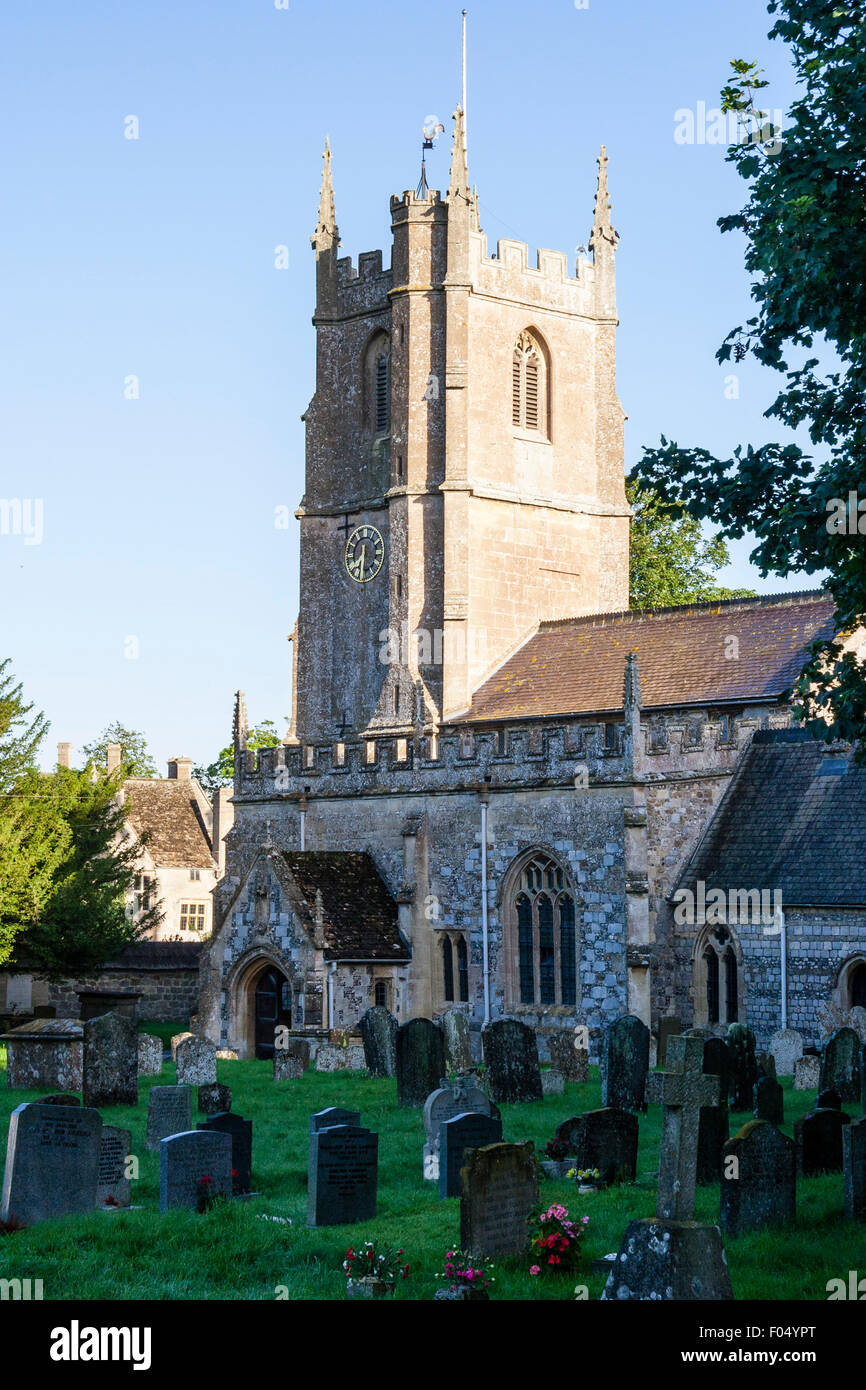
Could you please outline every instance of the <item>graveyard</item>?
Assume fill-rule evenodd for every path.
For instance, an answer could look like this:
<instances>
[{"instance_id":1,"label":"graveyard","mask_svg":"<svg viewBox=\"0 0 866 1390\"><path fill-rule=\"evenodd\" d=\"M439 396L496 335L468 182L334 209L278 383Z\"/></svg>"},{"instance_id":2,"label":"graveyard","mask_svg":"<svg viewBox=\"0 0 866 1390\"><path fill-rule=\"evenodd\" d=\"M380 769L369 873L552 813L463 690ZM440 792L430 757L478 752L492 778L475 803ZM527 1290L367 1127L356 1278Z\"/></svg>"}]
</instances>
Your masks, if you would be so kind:
<instances>
[{"instance_id":1,"label":"graveyard","mask_svg":"<svg viewBox=\"0 0 866 1390\"><path fill-rule=\"evenodd\" d=\"M439 1196L439 1184L425 1177L425 1123L420 1104L398 1104L397 1078L347 1070L331 1072L302 1069L289 1080L275 1080L271 1061L217 1060L217 1085L203 1088L208 1109L230 1098L231 1114L252 1125L249 1196L226 1198L199 1212L183 1192L161 1204L159 1139L147 1134L153 1088L175 1088L178 1066L164 1057L158 1073L139 1074L137 1104L102 1093L99 1110L104 1125L129 1134L129 1150L138 1160L138 1176L130 1182L129 1206L35 1221L24 1229L3 1229L2 1268L4 1279L42 1278L45 1299L192 1300L339 1300L346 1297L345 1252L369 1239L402 1251L410 1273L395 1287L396 1300L429 1300L447 1282L442 1273L446 1252L460 1246L460 1198ZM846 1215L842 1172L797 1176L796 1216L782 1225L723 1237L732 1290L736 1300L827 1300L827 1281L864 1266L864 1224ZM587 1218L578 1273L530 1275L528 1258L494 1260L493 1300L575 1300L575 1285L585 1285L587 1299L600 1299L607 1275L592 1264L619 1248L628 1223L657 1215L662 1112L655 1100L681 1080L656 1070L649 1073L650 1104L632 1120L638 1129L635 1178L581 1194L573 1178L540 1176L540 1204L561 1204L577 1222ZM309 1225L310 1117L333 1106L360 1116L357 1144L378 1143L378 1182L374 1191L374 1215L340 1224ZM584 1081L565 1081L561 1093L498 1104L504 1144L533 1146L539 1160L560 1125L598 1110L602 1103L601 1074L593 1065ZM793 1089L790 1076L780 1080L784 1119L774 1134L784 1169L784 1140L815 1106L816 1091ZM720 1184L716 1181L695 1188L694 1221L716 1227L720 1218ZM3 1151L13 1110L44 1098L44 1092L1 1085ZM190 1120L172 1115L169 1130L182 1121L185 1141L209 1116L197 1109L197 1086L189 1086ZM753 1120L752 1107L730 1115L731 1137ZM211 1153L231 1144L216 1124L206 1136ZM853 1122L861 1117L860 1099L843 1103ZM96 1082L105 1088L110 1068L97 1069ZM486 1084L483 1067L470 1084ZM698 1078L704 1090L715 1077Z\"/></svg>"}]
</instances>

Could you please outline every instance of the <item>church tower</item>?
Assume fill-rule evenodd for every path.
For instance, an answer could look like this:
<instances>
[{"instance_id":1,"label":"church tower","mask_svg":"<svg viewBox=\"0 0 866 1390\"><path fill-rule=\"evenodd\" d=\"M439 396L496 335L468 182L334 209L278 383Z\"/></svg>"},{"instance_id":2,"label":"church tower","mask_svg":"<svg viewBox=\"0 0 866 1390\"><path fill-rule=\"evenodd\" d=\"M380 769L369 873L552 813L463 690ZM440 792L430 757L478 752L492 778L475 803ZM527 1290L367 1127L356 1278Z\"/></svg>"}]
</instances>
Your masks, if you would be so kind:
<instances>
[{"instance_id":1,"label":"church tower","mask_svg":"<svg viewBox=\"0 0 866 1390\"><path fill-rule=\"evenodd\" d=\"M623 414L615 389L615 243L607 184L607 158L602 148L590 252L570 276L565 253L541 250L530 267L527 244L505 239L490 256L469 179L461 108L457 108L447 197L426 188L391 198L392 265L383 270L381 251L341 258L328 144L313 246L316 259L316 391L306 414L306 486L301 506L301 601L295 640L293 735L298 741L330 742L351 731L428 732L464 713L478 686L542 621L628 607L628 509L624 493Z\"/></svg>"}]
</instances>

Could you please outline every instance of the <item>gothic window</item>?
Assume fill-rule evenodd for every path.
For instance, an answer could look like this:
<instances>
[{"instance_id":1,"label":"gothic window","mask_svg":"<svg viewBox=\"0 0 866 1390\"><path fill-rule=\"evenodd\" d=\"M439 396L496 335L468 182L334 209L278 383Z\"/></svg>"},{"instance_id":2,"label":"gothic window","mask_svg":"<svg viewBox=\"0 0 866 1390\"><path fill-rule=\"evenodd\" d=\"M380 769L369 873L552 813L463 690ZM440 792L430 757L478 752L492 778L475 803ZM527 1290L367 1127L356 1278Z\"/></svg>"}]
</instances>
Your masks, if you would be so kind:
<instances>
[{"instance_id":1,"label":"gothic window","mask_svg":"<svg viewBox=\"0 0 866 1390\"><path fill-rule=\"evenodd\" d=\"M369 341L364 355L363 370L363 424L365 436L380 439L390 433L391 373L391 347L389 335L377 331Z\"/></svg>"},{"instance_id":2,"label":"gothic window","mask_svg":"<svg viewBox=\"0 0 866 1390\"><path fill-rule=\"evenodd\" d=\"M851 1007L866 1007L866 964L860 963L853 971L850 978L850 987Z\"/></svg>"},{"instance_id":3,"label":"gothic window","mask_svg":"<svg viewBox=\"0 0 866 1390\"><path fill-rule=\"evenodd\" d=\"M514 967L512 988L518 1002L525 1005L550 1006L556 1005L575 1006L577 1001L577 959L574 899L561 866L548 856L541 854L532 858L521 870L512 905L512 932L511 955Z\"/></svg>"},{"instance_id":4,"label":"gothic window","mask_svg":"<svg viewBox=\"0 0 866 1390\"><path fill-rule=\"evenodd\" d=\"M519 337L514 349L512 360L512 424L517 429L537 431L545 437L548 432L547 416L548 373L544 350L534 335L525 330Z\"/></svg>"},{"instance_id":5,"label":"gothic window","mask_svg":"<svg viewBox=\"0 0 866 1390\"><path fill-rule=\"evenodd\" d=\"M696 1026L726 1025L742 1021L740 1001L743 996L743 982L741 957L732 933L727 926L706 926L700 936L694 958L695 985L694 992Z\"/></svg>"},{"instance_id":6,"label":"gothic window","mask_svg":"<svg viewBox=\"0 0 866 1390\"><path fill-rule=\"evenodd\" d=\"M464 934L459 932L442 932L441 937L442 997L445 1003L468 1002L469 996L468 955L468 945Z\"/></svg>"}]
</instances>

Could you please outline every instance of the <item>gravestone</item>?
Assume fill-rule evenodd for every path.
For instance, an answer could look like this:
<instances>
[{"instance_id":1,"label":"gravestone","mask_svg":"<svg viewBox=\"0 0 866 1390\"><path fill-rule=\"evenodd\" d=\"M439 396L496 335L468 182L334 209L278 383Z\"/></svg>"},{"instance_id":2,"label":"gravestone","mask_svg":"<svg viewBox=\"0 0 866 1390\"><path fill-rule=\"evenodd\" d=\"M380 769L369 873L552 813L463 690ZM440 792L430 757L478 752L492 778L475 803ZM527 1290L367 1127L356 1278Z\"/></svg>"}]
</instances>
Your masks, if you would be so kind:
<instances>
[{"instance_id":1,"label":"gravestone","mask_svg":"<svg viewBox=\"0 0 866 1390\"><path fill-rule=\"evenodd\" d=\"M377 1005L367 1010L360 1019L359 1026L364 1049L365 1067L372 1077L394 1077L396 1073L396 1036L398 1028L397 1020L385 1006Z\"/></svg>"},{"instance_id":2,"label":"gravestone","mask_svg":"<svg viewBox=\"0 0 866 1390\"><path fill-rule=\"evenodd\" d=\"M719 1104L701 1107L699 1126L696 1181L700 1185L708 1185L719 1181L723 1147L729 1137L729 1109L727 1101L730 1071L729 1054L726 1042L723 1038L712 1037L704 1041L703 1074L719 1077Z\"/></svg>"},{"instance_id":3,"label":"gravestone","mask_svg":"<svg viewBox=\"0 0 866 1390\"><path fill-rule=\"evenodd\" d=\"M442 1029L446 1069L446 1073L462 1072L468 1069L472 1064L469 1021L465 1013L458 1009L450 1008L443 1013L440 1019L440 1025Z\"/></svg>"},{"instance_id":4,"label":"gravestone","mask_svg":"<svg viewBox=\"0 0 866 1390\"><path fill-rule=\"evenodd\" d=\"M96 1200L102 1120L97 1110L87 1107L32 1104L18 1106L10 1116L2 1197L2 1220L28 1226L40 1221L93 1210Z\"/></svg>"},{"instance_id":5,"label":"gravestone","mask_svg":"<svg viewBox=\"0 0 866 1390\"><path fill-rule=\"evenodd\" d=\"M230 1049L220 1049L218 1048L215 1055L217 1060L238 1061L239 1059L237 1051Z\"/></svg>"},{"instance_id":6,"label":"gravestone","mask_svg":"<svg viewBox=\"0 0 866 1390\"><path fill-rule=\"evenodd\" d=\"M734 1236L769 1225L777 1225L794 1220L796 1197L796 1148L794 1142L767 1120L759 1118L749 1122L724 1147L721 1183L721 1227L726 1234Z\"/></svg>"},{"instance_id":7,"label":"gravestone","mask_svg":"<svg viewBox=\"0 0 866 1390\"><path fill-rule=\"evenodd\" d=\"M360 1112L347 1110L341 1107L329 1107L321 1111L311 1114L309 1120L308 1171L313 1151L313 1137L319 1131L326 1128L341 1126L360 1127L361 1117Z\"/></svg>"},{"instance_id":8,"label":"gravestone","mask_svg":"<svg viewBox=\"0 0 866 1390\"><path fill-rule=\"evenodd\" d=\"M609 1107L587 1112L562 1122L555 1131L556 1138L565 1142L569 1154L574 1156L574 1168L586 1170L599 1169L601 1185L633 1181L636 1177L639 1126L637 1116L630 1111Z\"/></svg>"},{"instance_id":9,"label":"gravestone","mask_svg":"<svg viewBox=\"0 0 866 1390\"><path fill-rule=\"evenodd\" d=\"M196 1209L202 1192L202 1179L209 1179L206 1190L213 1197L232 1197L232 1142L230 1134L193 1130L172 1135L160 1141L160 1211L164 1212L178 1207Z\"/></svg>"},{"instance_id":10,"label":"gravestone","mask_svg":"<svg viewBox=\"0 0 866 1390\"><path fill-rule=\"evenodd\" d=\"M841 1097L834 1089L825 1090L819 1091L816 1101L815 1109L834 1109L841 1112L842 1106Z\"/></svg>"},{"instance_id":11,"label":"gravestone","mask_svg":"<svg viewBox=\"0 0 866 1390\"><path fill-rule=\"evenodd\" d=\"M548 1038L548 1050L551 1066L562 1074L566 1082L584 1083L588 1078L588 1054L586 1048L577 1046L584 1036L583 1032L576 1034L569 1030L563 1029L550 1034Z\"/></svg>"},{"instance_id":12,"label":"gravestone","mask_svg":"<svg viewBox=\"0 0 866 1390\"><path fill-rule=\"evenodd\" d=\"M647 1085L649 1099L664 1106L656 1218L630 1221L602 1295L603 1300L730 1300L733 1296L719 1228L694 1222L694 1201L700 1109L719 1099L719 1081L715 1076L703 1073L704 1043L700 1037L675 1036L668 1041L667 1071L650 1075Z\"/></svg>"},{"instance_id":13,"label":"gravestone","mask_svg":"<svg viewBox=\"0 0 866 1390\"><path fill-rule=\"evenodd\" d=\"M138 1034L135 1019L113 1012L86 1021L83 1026L83 1058L82 1073L84 1106L96 1108L118 1105L135 1106L138 1102Z\"/></svg>"},{"instance_id":14,"label":"gravestone","mask_svg":"<svg viewBox=\"0 0 866 1390\"><path fill-rule=\"evenodd\" d=\"M761 1077L768 1077L774 1080L776 1079L775 1059L770 1052L758 1052L756 1056L757 1076L756 1081L761 1079Z\"/></svg>"},{"instance_id":15,"label":"gravestone","mask_svg":"<svg viewBox=\"0 0 866 1390\"><path fill-rule=\"evenodd\" d=\"M861 1044L866 1043L866 1008L860 1005L856 1005L848 1012L848 1024L857 1034Z\"/></svg>"},{"instance_id":16,"label":"gravestone","mask_svg":"<svg viewBox=\"0 0 866 1390\"><path fill-rule=\"evenodd\" d=\"M860 1043L856 1032L851 1028L844 1027L835 1031L825 1046L822 1057L819 1090L832 1089L836 1091L843 1102L858 1101L861 1095L860 1072Z\"/></svg>"},{"instance_id":17,"label":"gravestone","mask_svg":"<svg viewBox=\"0 0 866 1390\"><path fill-rule=\"evenodd\" d=\"M843 1119L839 1110L826 1108L813 1111L797 1120L795 1124L795 1140L797 1147L798 1172L804 1177L823 1172L842 1172Z\"/></svg>"},{"instance_id":18,"label":"gravestone","mask_svg":"<svg viewBox=\"0 0 866 1390\"><path fill-rule=\"evenodd\" d=\"M197 1124L198 1131L215 1132L230 1135L232 1143L232 1173L233 1193L237 1195L250 1193L251 1187L252 1134L253 1126L252 1121L246 1120L236 1114L226 1112L211 1115L209 1119Z\"/></svg>"},{"instance_id":19,"label":"gravestone","mask_svg":"<svg viewBox=\"0 0 866 1390\"><path fill-rule=\"evenodd\" d=\"M161 1141L171 1135L189 1131L191 1126L191 1089L187 1086L154 1086L150 1089L147 1121L145 1147L148 1151L158 1150Z\"/></svg>"},{"instance_id":20,"label":"gravestone","mask_svg":"<svg viewBox=\"0 0 866 1390\"><path fill-rule=\"evenodd\" d=\"M763 1120L780 1127L784 1121L784 1092L779 1082L768 1076L761 1076L756 1083L754 1090L754 1115L757 1120Z\"/></svg>"},{"instance_id":21,"label":"gravestone","mask_svg":"<svg viewBox=\"0 0 866 1390\"><path fill-rule=\"evenodd\" d=\"M462 1190L461 1173L466 1161L466 1154L471 1149L482 1148L502 1142L502 1121L498 1115L467 1112L444 1120L440 1127L439 1150L439 1198L460 1196Z\"/></svg>"},{"instance_id":22,"label":"gravestone","mask_svg":"<svg viewBox=\"0 0 866 1390\"><path fill-rule=\"evenodd\" d=\"M490 1146L468 1150L462 1174L460 1214L460 1246L478 1257L498 1258L525 1256L529 1243L527 1218L538 1201L538 1168L532 1142L518 1144L497 1143Z\"/></svg>"},{"instance_id":23,"label":"gravestone","mask_svg":"<svg viewBox=\"0 0 866 1390\"><path fill-rule=\"evenodd\" d=\"M804 1056L796 1061L794 1067L793 1089L798 1091L811 1090L817 1090L820 1080L820 1058L810 1054L804 1054Z\"/></svg>"},{"instance_id":24,"label":"gravestone","mask_svg":"<svg viewBox=\"0 0 866 1390\"><path fill-rule=\"evenodd\" d=\"M197 1106L200 1113L208 1115L228 1114L232 1109L232 1090L227 1086L220 1083L211 1083L197 1087Z\"/></svg>"},{"instance_id":25,"label":"gravestone","mask_svg":"<svg viewBox=\"0 0 866 1390\"><path fill-rule=\"evenodd\" d=\"M216 1046L207 1040L191 1035L179 1043L176 1054L177 1074L177 1083L183 1085L198 1086L217 1083L216 1062Z\"/></svg>"},{"instance_id":26,"label":"gravestone","mask_svg":"<svg viewBox=\"0 0 866 1390\"><path fill-rule=\"evenodd\" d=\"M668 1041L671 1037L681 1035L683 1031L681 1018L674 1016L666 1016L659 1019L657 1050L657 1066L664 1067Z\"/></svg>"},{"instance_id":27,"label":"gravestone","mask_svg":"<svg viewBox=\"0 0 866 1390\"><path fill-rule=\"evenodd\" d=\"M775 1061L777 1076L794 1076L796 1062L803 1056L804 1043L802 1035L796 1030L787 1028L779 1030L773 1034L770 1040L769 1050Z\"/></svg>"},{"instance_id":28,"label":"gravestone","mask_svg":"<svg viewBox=\"0 0 866 1390\"><path fill-rule=\"evenodd\" d=\"M311 1135L307 1220L308 1226L344 1225L370 1220L376 1216L377 1200L378 1134L355 1125L339 1125L318 1130Z\"/></svg>"},{"instance_id":29,"label":"gravestone","mask_svg":"<svg viewBox=\"0 0 866 1390\"><path fill-rule=\"evenodd\" d=\"M756 1041L754 1033L743 1024L733 1023L728 1028L726 1039L729 1052L730 1067L729 1096L731 1107L734 1111L752 1110L753 1089L758 1076L756 1053Z\"/></svg>"},{"instance_id":30,"label":"gravestone","mask_svg":"<svg viewBox=\"0 0 866 1390\"><path fill-rule=\"evenodd\" d=\"M124 1208L129 1206L131 1186L127 1168L127 1160L131 1153L131 1134L129 1130L103 1124L100 1145L96 1207Z\"/></svg>"},{"instance_id":31,"label":"gravestone","mask_svg":"<svg viewBox=\"0 0 866 1390\"><path fill-rule=\"evenodd\" d=\"M513 1019L500 1019L482 1028L482 1040L491 1098L498 1103L519 1103L540 1101L543 1095L537 1045L534 1029Z\"/></svg>"},{"instance_id":32,"label":"gravestone","mask_svg":"<svg viewBox=\"0 0 866 1390\"><path fill-rule=\"evenodd\" d=\"M398 1105L422 1107L429 1093L437 1088L441 1077L445 1074L443 1038L441 1030L427 1018L415 1018L397 1028L395 1050Z\"/></svg>"},{"instance_id":33,"label":"gravestone","mask_svg":"<svg viewBox=\"0 0 866 1390\"><path fill-rule=\"evenodd\" d=\"M843 1129L844 1208L846 1217L851 1220L866 1221L866 1118L861 1118Z\"/></svg>"},{"instance_id":34,"label":"gravestone","mask_svg":"<svg viewBox=\"0 0 866 1390\"><path fill-rule=\"evenodd\" d=\"M172 1061L176 1061L177 1048L181 1042L190 1037L194 1036L191 1032L187 1031L172 1036L170 1043Z\"/></svg>"},{"instance_id":35,"label":"gravestone","mask_svg":"<svg viewBox=\"0 0 866 1390\"><path fill-rule=\"evenodd\" d=\"M565 1080L561 1072L554 1068L549 1068L541 1071L542 1091L543 1095L560 1095L564 1094Z\"/></svg>"},{"instance_id":36,"label":"gravestone","mask_svg":"<svg viewBox=\"0 0 866 1390\"><path fill-rule=\"evenodd\" d=\"M494 1113L498 1116L498 1110L485 1093L475 1075L463 1074L432 1092L426 1099L423 1112L426 1140L423 1152L423 1174L425 1179L435 1181L439 1179L439 1153L440 1131L442 1122L460 1114L471 1112L489 1116Z\"/></svg>"},{"instance_id":37,"label":"gravestone","mask_svg":"<svg viewBox=\"0 0 866 1390\"><path fill-rule=\"evenodd\" d=\"M307 1041L296 1039L290 1039L282 1046L275 1046L273 1057L273 1081L300 1079L309 1068L310 1060L310 1046Z\"/></svg>"},{"instance_id":38,"label":"gravestone","mask_svg":"<svg viewBox=\"0 0 866 1390\"><path fill-rule=\"evenodd\" d=\"M159 1075L162 1067L163 1044L161 1038L155 1035L138 1033L138 1070L140 1075Z\"/></svg>"},{"instance_id":39,"label":"gravestone","mask_svg":"<svg viewBox=\"0 0 866 1390\"><path fill-rule=\"evenodd\" d=\"M81 1106L81 1101L79 1097L70 1093L54 1093L39 1097L38 1105L50 1105Z\"/></svg>"},{"instance_id":40,"label":"gravestone","mask_svg":"<svg viewBox=\"0 0 866 1390\"><path fill-rule=\"evenodd\" d=\"M649 1063L650 1032L645 1024L634 1015L623 1015L604 1029L601 1052L602 1108L614 1107L635 1112L646 1111L646 1088Z\"/></svg>"}]
</instances>

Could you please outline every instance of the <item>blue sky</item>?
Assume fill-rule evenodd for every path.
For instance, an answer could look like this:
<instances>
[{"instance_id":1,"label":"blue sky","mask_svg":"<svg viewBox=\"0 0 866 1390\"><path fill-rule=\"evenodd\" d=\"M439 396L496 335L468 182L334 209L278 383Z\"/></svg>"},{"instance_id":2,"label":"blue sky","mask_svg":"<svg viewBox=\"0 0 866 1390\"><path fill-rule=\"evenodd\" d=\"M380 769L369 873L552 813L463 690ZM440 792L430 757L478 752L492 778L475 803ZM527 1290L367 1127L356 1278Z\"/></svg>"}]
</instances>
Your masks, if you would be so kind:
<instances>
[{"instance_id":1,"label":"blue sky","mask_svg":"<svg viewBox=\"0 0 866 1390\"><path fill-rule=\"evenodd\" d=\"M136 5L45 2L5 9L0 29L0 167L5 199L0 280L5 327L0 348L0 497L42 499L42 543L0 534L0 649L52 724L45 761L61 738L79 747L113 719L145 731L160 767L175 753L209 762L229 739L233 691L245 689L251 720L289 713L289 634L297 610L298 530L274 528L275 507L295 508L303 492L303 412L314 389L312 233L325 132L331 137L338 220L345 254L389 246L388 196L417 184L420 126L434 112L447 126L459 93L460 5L290 0L285 10L270 0L146 0ZM618 390L627 413L627 465L661 434L721 451L779 434L761 418L777 382L755 366L720 369L713 355L724 334L750 312L741 240L718 233L716 218L744 202L744 187L717 144L676 142L675 111L716 106L730 57L756 58L772 80L764 101L785 108L793 92L786 52L765 38L771 22L759 0L593 0L579 10L572 0L476 0L469 10L469 159L488 239L510 236L573 253L590 229L598 148L605 141L619 250ZM740 544L725 580L768 592L815 585L812 578L760 579ZM432 186L447 186L448 141L440 141L427 166ZM724 377L737 370L739 398L726 397ZM278 246L288 247L288 269L274 267ZM138 140L124 137L131 116L138 120Z\"/></svg>"}]
</instances>

